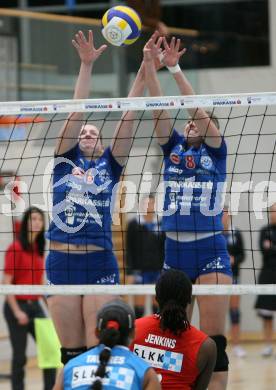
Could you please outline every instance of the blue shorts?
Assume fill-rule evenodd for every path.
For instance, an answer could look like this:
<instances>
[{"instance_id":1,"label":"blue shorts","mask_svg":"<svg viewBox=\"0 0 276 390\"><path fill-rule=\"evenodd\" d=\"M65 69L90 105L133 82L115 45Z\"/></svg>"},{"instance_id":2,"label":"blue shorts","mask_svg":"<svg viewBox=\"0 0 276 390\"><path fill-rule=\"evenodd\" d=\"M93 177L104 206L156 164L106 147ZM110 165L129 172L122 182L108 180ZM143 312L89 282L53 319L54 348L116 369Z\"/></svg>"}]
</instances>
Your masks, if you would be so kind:
<instances>
[{"instance_id":1,"label":"blue shorts","mask_svg":"<svg viewBox=\"0 0 276 390\"><path fill-rule=\"evenodd\" d=\"M212 273L222 273L232 277L232 273L229 254L228 255L226 240L222 234L218 234L210 237L195 241L189 242L182 242L171 239L167 237L165 243L165 255L164 270L171 268L182 270L189 276L192 282L194 282L201 275Z\"/></svg>"},{"instance_id":2,"label":"blue shorts","mask_svg":"<svg viewBox=\"0 0 276 390\"><path fill-rule=\"evenodd\" d=\"M71 253L67 253L51 250L46 260L46 275L49 284L57 285L66 284L72 285L91 284L119 284L119 273L117 261L112 251L98 251L81 254Z\"/></svg>"},{"instance_id":3,"label":"blue shorts","mask_svg":"<svg viewBox=\"0 0 276 390\"><path fill-rule=\"evenodd\" d=\"M143 271L145 272L139 271L135 271L133 275L134 277L134 283L137 284L155 284L157 281L161 273L160 271Z\"/></svg>"}]
</instances>

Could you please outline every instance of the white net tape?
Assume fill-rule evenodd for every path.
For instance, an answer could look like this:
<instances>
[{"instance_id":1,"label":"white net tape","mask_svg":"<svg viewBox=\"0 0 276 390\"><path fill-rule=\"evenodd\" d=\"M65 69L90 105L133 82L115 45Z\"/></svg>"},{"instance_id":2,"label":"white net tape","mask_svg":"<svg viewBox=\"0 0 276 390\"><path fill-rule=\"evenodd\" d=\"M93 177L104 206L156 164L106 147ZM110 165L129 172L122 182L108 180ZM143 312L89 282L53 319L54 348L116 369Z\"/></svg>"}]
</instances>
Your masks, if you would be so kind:
<instances>
[{"instance_id":1,"label":"white net tape","mask_svg":"<svg viewBox=\"0 0 276 390\"><path fill-rule=\"evenodd\" d=\"M31 294L38 295L113 295L155 295L155 285L80 285L76 286L70 285L51 286L31 285L0 285L0 294L5 295L27 295ZM193 285L193 295L272 295L276 294L276 284L258 285L241 285Z\"/></svg>"},{"instance_id":2,"label":"white net tape","mask_svg":"<svg viewBox=\"0 0 276 390\"><path fill-rule=\"evenodd\" d=\"M42 114L51 114L75 112L105 112L134 110L132 111L159 109L165 108L166 110L173 109L177 109L203 107L238 107L276 105L276 93L271 93L232 94L212 95L176 96L156 97L152 97L100 99L70 100L25 101L21 102L5 102L1 103L0 110L0 115Z\"/></svg>"}]
</instances>

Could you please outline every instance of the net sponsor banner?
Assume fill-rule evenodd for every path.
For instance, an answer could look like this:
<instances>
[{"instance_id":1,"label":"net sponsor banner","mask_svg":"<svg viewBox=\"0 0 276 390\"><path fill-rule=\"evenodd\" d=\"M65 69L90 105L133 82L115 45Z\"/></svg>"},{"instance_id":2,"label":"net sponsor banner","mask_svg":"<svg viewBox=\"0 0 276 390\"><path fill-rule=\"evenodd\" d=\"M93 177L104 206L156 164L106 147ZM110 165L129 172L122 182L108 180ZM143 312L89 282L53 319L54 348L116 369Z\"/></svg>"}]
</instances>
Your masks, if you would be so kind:
<instances>
[{"instance_id":1,"label":"net sponsor banner","mask_svg":"<svg viewBox=\"0 0 276 390\"><path fill-rule=\"evenodd\" d=\"M8 102L1 104L0 110L0 114L6 114L8 111L11 115L30 114L50 114L74 112L95 112L118 111L125 111L130 110L137 111L141 110L194 108L201 107L223 107L246 106L276 105L276 93L257 93L234 95L197 95L184 97L184 96L153 97L125 98L119 99L115 98L109 99L95 99L73 100L60 100L38 101Z\"/></svg>"}]
</instances>

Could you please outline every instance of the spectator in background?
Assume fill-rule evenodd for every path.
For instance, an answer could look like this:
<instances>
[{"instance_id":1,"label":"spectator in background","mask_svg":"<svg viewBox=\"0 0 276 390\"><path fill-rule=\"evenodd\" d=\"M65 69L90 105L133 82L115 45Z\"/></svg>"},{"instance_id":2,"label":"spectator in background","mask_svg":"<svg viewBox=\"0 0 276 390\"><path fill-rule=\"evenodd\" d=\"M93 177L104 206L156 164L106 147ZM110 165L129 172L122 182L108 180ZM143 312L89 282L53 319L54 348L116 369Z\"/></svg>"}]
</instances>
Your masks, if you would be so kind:
<instances>
[{"instance_id":1,"label":"spectator in background","mask_svg":"<svg viewBox=\"0 0 276 390\"><path fill-rule=\"evenodd\" d=\"M240 231L232 225L231 218L229 214L228 207L224 207L222 220L223 222L223 233L226 239L227 243L227 247L230 258L233 276L233 284L238 284L240 279L240 264L244 261L245 257L244 246L242 235ZM238 357L246 357L246 351L241 347L240 342L240 323L241 319L240 310L240 296L231 296L230 301L230 307L229 311L230 319L231 326L230 331L233 348L234 355Z\"/></svg>"},{"instance_id":2,"label":"spectator in background","mask_svg":"<svg viewBox=\"0 0 276 390\"><path fill-rule=\"evenodd\" d=\"M5 256L5 260L3 280L3 284L15 284L36 285L44 283L43 275L44 271L44 252L45 242L44 235L45 223L43 211L35 207L31 207L24 212L18 238L8 247ZM34 324L34 319L46 317L39 301L41 297L37 295L8 295L4 304L4 316L6 320L10 336L12 351L12 361L11 374L12 390L24 390L24 367L26 363L26 355L27 337L29 333L35 339ZM55 382L55 369L43 369L44 383L44 390L51 390Z\"/></svg>"},{"instance_id":3,"label":"spectator in background","mask_svg":"<svg viewBox=\"0 0 276 390\"><path fill-rule=\"evenodd\" d=\"M261 229L259 243L263 261L262 267L258 279L258 284L276 284L276 203L271 206L269 214L269 224ZM255 308L257 309L258 315L262 318L263 326L263 333L265 345L261 353L263 357L268 357L272 355L273 351L272 343L273 335L273 312L276 311L276 295L259 295L256 301Z\"/></svg>"},{"instance_id":4,"label":"spectator in background","mask_svg":"<svg viewBox=\"0 0 276 390\"><path fill-rule=\"evenodd\" d=\"M165 23L161 21L162 15L160 3L160 0L127 0L127 5L135 9L140 16L144 26L148 27L152 30L157 30L161 36L168 36L169 34L168 28Z\"/></svg>"},{"instance_id":5,"label":"spectator in background","mask_svg":"<svg viewBox=\"0 0 276 390\"><path fill-rule=\"evenodd\" d=\"M151 194L142 198L142 213L137 216L139 217L130 221L127 227L126 242L126 255L128 279L128 283L141 284L155 284L160 274L164 260L164 247L165 235L162 231L155 212L155 198L153 194ZM135 313L137 318L143 316L144 312L145 296L136 296L134 304L135 308ZM152 311L155 311L154 306Z\"/></svg>"}]
</instances>

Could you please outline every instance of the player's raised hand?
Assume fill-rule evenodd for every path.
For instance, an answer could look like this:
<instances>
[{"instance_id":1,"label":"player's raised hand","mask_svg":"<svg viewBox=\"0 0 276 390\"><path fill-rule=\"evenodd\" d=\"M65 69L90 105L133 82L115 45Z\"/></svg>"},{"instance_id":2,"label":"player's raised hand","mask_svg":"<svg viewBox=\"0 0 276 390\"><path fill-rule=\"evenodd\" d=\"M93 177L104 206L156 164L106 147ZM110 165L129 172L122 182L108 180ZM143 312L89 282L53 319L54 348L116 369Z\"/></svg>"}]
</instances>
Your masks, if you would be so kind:
<instances>
[{"instance_id":1,"label":"player's raised hand","mask_svg":"<svg viewBox=\"0 0 276 390\"><path fill-rule=\"evenodd\" d=\"M159 40L159 35L158 31L155 31L148 41L146 43L143 50L144 60L145 61L152 61L154 58L155 51L154 53L154 51L157 40L158 38Z\"/></svg>"},{"instance_id":2,"label":"player's raised hand","mask_svg":"<svg viewBox=\"0 0 276 390\"><path fill-rule=\"evenodd\" d=\"M161 46L163 41L163 37L160 37L158 31L155 31L144 47L143 51L144 57L144 61L154 61L156 69L160 69L163 65L160 61L159 59L159 55L160 55L162 51Z\"/></svg>"},{"instance_id":3,"label":"player's raised hand","mask_svg":"<svg viewBox=\"0 0 276 390\"><path fill-rule=\"evenodd\" d=\"M186 52L186 48L180 49L181 40L174 37L173 36L169 44L168 43L166 39L167 38L163 38L164 49L166 49L161 53L163 54L163 58L162 62L168 67L172 67L178 64L180 57Z\"/></svg>"},{"instance_id":4,"label":"player's raised hand","mask_svg":"<svg viewBox=\"0 0 276 390\"><path fill-rule=\"evenodd\" d=\"M80 31L76 34L75 35L75 39L71 41L73 45L76 49L79 55L82 62L86 64L90 64L94 62L103 52L107 47L107 45L103 45L96 49L94 45L93 34L92 30L89 30L88 35L88 39L87 39L82 31Z\"/></svg>"}]
</instances>

